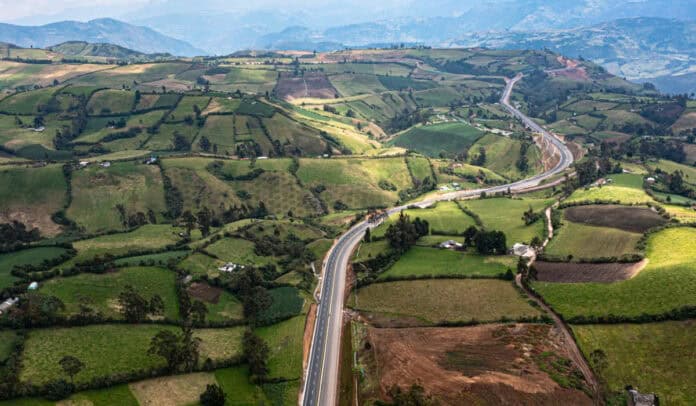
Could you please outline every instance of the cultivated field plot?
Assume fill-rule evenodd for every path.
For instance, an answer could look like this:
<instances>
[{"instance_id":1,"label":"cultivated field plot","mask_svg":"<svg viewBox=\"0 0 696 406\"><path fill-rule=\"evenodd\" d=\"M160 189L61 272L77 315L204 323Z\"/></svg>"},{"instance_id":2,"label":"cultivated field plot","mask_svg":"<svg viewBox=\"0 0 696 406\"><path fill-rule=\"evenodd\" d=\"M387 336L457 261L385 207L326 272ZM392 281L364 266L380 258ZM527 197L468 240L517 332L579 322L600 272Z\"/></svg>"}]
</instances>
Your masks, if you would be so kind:
<instances>
[{"instance_id":1,"label":"cultivated field plot","mask_svg":"<svg viewBox=\"0 0 696 406\"><path fill-rule=\"evenodd\" d=\"M558 331L548 325L494 324L481 326L460 328L402 328L396 329L374 328L368 329L364 341L371 343L368 349L361 349L359 362L366 366L368 376L364 382L374 384L360 397L370 399L384 399L387 392L394 384L406 390L415 384L422 385L427 393L443 404L461 405L466 404L556 404L591 405L592 401L582 390L585 385L577 369L572 366L564 350L565 346Z\"/></svg>"},{"instance_id":2,"label":"cultivated field plot","mask_svg":"<svg viewBox=\"0 0 696 406\"><path fill-rule=\"evenodd\" d=\"M329 78L334 88L344 97L349 97L364 94L379 93L387 90L377 78L376 76L369 74L363 74L344 73L340 74L329 75Z\"/></svg>"},{"instance_id":3,"label":"cultivated field plot","mask_svg":"<svg viewBox=\"0 0 696 406\"><path fill-rule=\"evenodd\" d=\"M696 264L696 251L692 249L696 233L696 227L679 227L664 230L652 235L648 241L646 256L649 262L643 270L631 279L625 281L608 284L600 283L573 284L540 282L535 282L533 286L542 297L567 319L584 316L597 317L610 315L633 317L643 314L661 314L683 306L692 306L696 304L696 275L693 271Z\"/></svg>"},{"instance_id":4,"label":"cultivated field plot","mask_svg":"<svg viewBox=\"0 0 696 406\"><path fill-rule=\"evenodd\" d=\"M696 186L696 167L686 165L677 163L672 161L664 160L660 160L656 163L648 163L647 166L654 170L654 169L658 168L664 172L666 172L670 174L677 171L681 171L683 174L683 178L685 182Z\"/></svg>"},{"instance_id":5,"label":"cultivated field plot","mask_svg":"<svg viewBox=\"0 0 696 406\"><path fill-rule=\"evenodd\" d=\"M287 147L283 147L289 155L298 150L305 156L319 156L327 151L327 143L320 135L319 131L311 127L299 123L281 114L276 114L271 118L265 118L261 121L266 129L268 135L272 140L280 143L280 145L287 145L291 148L287 151Z\"/></svg>"},{"instance_id":6,"label":"cultivated field plot","mask_svg":"<svg viewBox=\"0 0 696 406\"><path fill-rule=\"evenodd\" d=\"M536 270L536 280L543 282L574 283L596 282L603 283L608 283L626 280L631 278L637 274L645 265L644 261L633 263L576 263L535 261L534 266Z\"/></svg>"},{"instance_id":7,"label":"cultivated field plot","mask_svg":"<svg viewBox=\"0 0 696 406\"><path fill-rule=\"evenodd\" d=\"M93 94L88 102L87 109L91 115L117 114L121 114L129 112L133 109L134 105L135 96L134 92L119 90L102 90Z\"/></svg>"},{"instance_id":8,"label":"cultivated field plot","mask_svg":"<svg viewBox=\"0 0 696 406\"><path fill-rule=\"evenodd\" d=\"M242 303L234 296L228 292L220 288L209 285L204 282L194 282L186 289L191 297L204 303L208 309L208 313L206 319L211 321L232 320L239 320L243 319L243 312Z\"/></svg>"},{"instance_id":9,"label":"cultivated field plot","mask_svg":"<svg viewBox=\"0 0 696 406\"><path fill-rule=\"evenodd\" d=\"M384 158L370 160L360 159L323 159L319 160L301 159L297 175L304 186L315 188L321 186L325 189L319 195L329 208L333 208L338 200L343 203L349 208L362 208L382 206L390 206L398 200L398 195L396 191L385 190L379 186L379 181L387 181L396 186L397 190L412 188L412 182L404 158Z\"/></svg>"},{"instance_id":10,"label":"cultivated field plot","mask_svg":"<svg viewBox=\"0 0 696 406\"><path fill-rule=\"evenodd\" d=\"M173 245L180 240L179 234L183 229L173 227L170 225L155 225L147 224L131 232L105 235L89 239L77 241L73 243L74 248L78 251L78 255L74 259L75 262L91 259L99 255L110 254L116 256L141 252L145 250L151 250L162 249L170 245Z\"/></svg>"},{"instance_id":11,"label":"cultivated field plot","mask_svg":"<svg viewBox=\"0 0 696 406\"><path fill-rule=\"evenodd\" d=\"M455 276L469 275L484 276L497 276L505 274L508 269L514 269L516 262L513 256L482 256L477 254L460 252L436 248L422 247L413 247L402 256L396 263L380 276L381 279L393 277L414 277L450 275Z\"/></svg>"},{"instance_id":12,"label":"cultivated field plot","mask_svg":"<svg viewBox=\"0 0 696 406\"><path fill-rule=\"evenodd\" d=\"M184 96L179 102L174 110L169 115L166 120L168 122L181 122L187 117L195 118L196 107L201 112L206 109L207 106L210 101L210 97L204 96Z\"/></svg>"},{"instance_id":13,"label":"cultivated field plot","mask_svg":"<svg viewBox=\"0 0 696 406\"><path fill-rule=\"evenodd\" d=\"M165 366L164 358L146 354L151 338L159 331L166 329L177 333L178 327L162 325L134 325L126 327L110 324L71 328L52 328L32 330L25 344L23 356L23 365L20 375L20 381L42 384L54 379L62 374L58 361L65 355L77 356L85 365L84 370L75 377L76 382L87 382L96 377L106 376L116 373L125 373L155 367ZM241 348L242 327L234 328L197 330L195 335L202 339L200 356L202 361L208 357L219 360L228 359L238 354Z\"/></svg>"},{"instance_id":14,"label":"cultivated field plot","mask_svg":"<svg viewBox=\"0 0 696 406\"><path fill-rule=\"evenodd\" d=\"M119 294L124 291L126 286L131 285L144 299L149 300L153 295L158 295L162 298L164 305L163 318L174 320L179 318L178 303L175 290L175 273L169 270L155 267L135 267L133 268L123 268L104 274L95 274L85 273L74 276L62 278L55 278L42 283L40 292L47 295L57 297L66 305L65 314L72 315L79 314L82 306L86 306L110 318L122 318L118 301Z\"/></svg>"},{"instance_id":15,"label":"cultivated field plot","mask_svg":"<svg viewBox=\"0 0 696 406\"><path fill-rule=\"evenodd\" d=\"M167 85L166 81L156 86L148 86L145 82L152 82L167 78L170 75L174 75L190 68L191 64L183 62L166 62L162 63L137 64L121 66L76 77L69 81L71 83L75 85L88 85L106 87L117 89L133 86L134 80L141 85L137 85L147 91L155 90L162 91L162 85Z\"/></svg>"},{"instance_id":16,"label":"cultivated field plot","mask_svg":"<svg viewBox=\"0 0 696 406\"><path fill-rule=\"evenodd\" d=\"M100 232L110 230L122 230L127 226L129 218L140 213L147 217L149 210L153 213L157 221L162 221L162 213L166 211L164 192L160 171L157 166L144 165L136 162L116 162L106 169L96 165L74 172L72 176L72 200L67 212L68 217L72 219L88 233Z\"/></svg>"},{"instance_id":17,"label":"cultivated field plot","mask_svg":"<svg viewBox=\"0 0 696 406\"><path fill-rule=\"evenodd\" d=\"M650 229L662 225L668 221L650 208L631 207L616 205L588 205L586 206L578 206L566 208L563 212L565 219L575 223L580 223L588 225L597 226L610 227L636 233L642 233Z\"/></svg>"},{"instance_id":18,"label":"cultivated field plot","mask_svg":"<svg viewBox=\"0 0 696 406\"><path fill-rule=\"evenodd\" d=\"M177 266L182 269L188 272L195 277L198 276L205 276L214 277L219 276L220 272L218 268L222 266L225 262L219 259L201 253L195 252L180 262Z\"/></svg>"},{"instance_id":19,"label":"cultivated field plot","mask_svg":"<svg viewBox=\"0 0 696 406\"><path fill-rule=\"evenodd\" d=\"M260 265L273 264L277 262L277 258L271 257L259 256L254 251L255 243L241 238L224 238L205 248L206 252L226 262L231 262L247 266L254 265Z\"/></svg>"},{"instance_id":20,"label":"cultivated field plot","mask_svg":"<svg viewBox=\"0 0 696 406\"><path fill-rule=\"evenodd\" d=\"M589 226L574 222L566 221L563 226L555 234L544 251L547 255L564 257L583 258L587 259L592 258L620 257L624 255L637 254L636 246L643 234L630 232L608 227Z\"/></svg>"},{"instance_id":21,"label":"cultivated field plot","mask_svg":"<svg viewBox=\"0 0 696 406\"><path fill-rule=\"evenodd\" d=\"M18 93L5 98L0 101L0 111L9 114L14 114L27 115L39 113L39 107L46 104L59 89L53 88L46 88L37 90Z\"/></svg>"},{"instance_id":22,"label":"cultivated field plot","mask_svg":"<svg viewBox=\"0 0 696 406\"><path fill-rule=\"evenodd\" d=\"M545 234L545 225L542 219L528 226L525 223L522 219L523 213L531 208L536 212L540 212L546 207L553 203L553 199L525 199L494 198L490 199L467 200L458 202L462 207L466 207L478 215L481 219L485 228L492 230L498 230L502 231L506 234L508 247L517 242L530 242L535 235L542 239Z\"/></svg>"},{"instance_id":23,"label":"cultivated field plot","mask_svg":"<svg viewBox=\"0 0 696 406\"><path fill-rule=\"evenodd\" d=\"M305 324L305 316L297 316L290 319L271 326L258 328L255 332L266 341L270 349L268 364L269 368L269 377L273 378L300 379L302 375L302 366L303 340Z\"/></svg>"},{"instance_id":24,"label":"cultivated field plot","mask_svg":"<svg viewBox=\"0 0 696 406\"><path fill-rule=\"evenodd\" d=\"M529 305L509 281L482 279L436 279L432 280L420 280L377 283L358 289L350 299L351 307L367 314L373 323L384 326L394 325L430 325L447 322L494 321L505 319L532 318L541 315L540 311Z\"/></svg>"},{"instance_id":25,"label":"cultivated field plot","mask_svg":"<svg viewBox=\"0 0 696 406\"><path fill-rule=\"evenodd\" d=\"M49 86L53 84L54 80L58 80L61 83L74 77L96 71L113 68L113 65L77 64L30 64L8 61L0 61L0 87L5 88L16 88L29 85Z\"/></svg>"},{"instance_id":26,"label":"cultivated field plot","mask_svg":"<svg viewBox=\"0 0 696 406\"><path fill-rule=\"evenodd\" d=\"M465 123L458 122L437 124L427 126L415 127L399 135L389 143L397 146L416 151L431 157L448 156L453 156L465 151L481 137L484 135L483 132Z\"/></svg>"},{"instance_id":27,"label":"cultivated field plot","mask_svg":"<svg viewBox=\"0 0 696 406\"><path fill-rule=\"evenodd\" d=\"M204 127L200 130L197 139L193 146L193 150L201 150L200 143L203 137L207 138L211 144L210 151L216 151L219 153L225 153L231 155L235 153L235 138L234 123L235 117L230 115L223 116L211 116L207 117Z\"/></svg>"},{"instance_id":28,"label":"cultivated field plot","mask_svg":"<svg viewBox=\"0 0 696 406\"><path fill-rule=\"evenodd\" d=\"M333 98L337 95L337 91L331 84L324 73L309 72L296 77L290 73L281 73L275 91L279 97L290 101L296 98L310 98L329 99Z\"/></svg>"},{"instance_id":29,"label":"cultivated field plot","mask_svg":"<svg viewBox=\"0 0 696 406\"><path fill-rule=\"evenodd\" d=\"M622 392L626 385L634 385L640 392L656 393L663 404L693 404L696 400L696 367L692 361L696 356L696 350L693 344L693 338L696 333L696 322L692 320L639 324L593 325L572 326L574 333L582 350L587 358L594 350L602 350L606 356L606 367L600 369L597 373L606 383L611 392Z\"/></svg>"},{"instance_id":30,"label":"cultivated field plot","mask_svg":"<svg viewBox=\"0 0 696 406\"><path fill-rule=\"evenodd\" d=\"M7 167L0 168L0 222L7 222L16 220L26 224L28 228L38 228L43 235L52 236L60 232L60 227L52 221L51 215L61 209L65 203L66 198L67 184L60 165L51 165L41 168Z\"/></svg>"}]
</instances>

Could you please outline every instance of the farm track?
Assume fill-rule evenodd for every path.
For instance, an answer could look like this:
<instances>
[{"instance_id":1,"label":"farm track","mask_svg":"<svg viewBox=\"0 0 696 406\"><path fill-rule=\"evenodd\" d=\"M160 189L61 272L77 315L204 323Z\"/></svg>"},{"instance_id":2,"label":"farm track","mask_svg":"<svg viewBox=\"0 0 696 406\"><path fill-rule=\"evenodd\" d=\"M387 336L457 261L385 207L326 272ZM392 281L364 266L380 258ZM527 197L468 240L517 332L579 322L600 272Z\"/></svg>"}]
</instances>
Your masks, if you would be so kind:
<instances>
[{"instance_id":1,"label":"farm track","mask_svg":"<svg viewBox=\"0 0 696 406\"><path fill-rule=\"evenodd\" d=\"M305 406L326 405L336 405L339 374L340 344L343 321L343 307L347 268L353 249L361 241L366 229L378 226L379 222L371 223L364 221L357 224L337 239L327 255L324 263L322 276L319 282L321 289L316 321L314 328L307 370L305 372L303 386L300 396L300 403ZM424 207L439 201L467 198L474 198L484 193L490 194L511 192L516 193L525 192L538 187L546 180L560 174L573 163L573 155L563 142L511 105L509 101L514 84L523 78L521 74L512 79L506 79L506 86L500 100L505 109L532 131L540 134L544 142L549 143L550 148L557 157L554 167L540 174L513 183L486 188L453 192L426 199L415 204ZM408 206L404 205L386 210L387 216L400 212ZM587 363L579 364L581 369L588 368L590 383L595 382ZM571 334L569 341L577 348ZM567 328L564 333L570 334ZM579 353L581 361L585 361Z\"/></svg>"},{"instance_id":2,"label":"farm track","mask_svg":"<svg viewBox=\"0 0 696 406\"><path fill-rule=\"evenodd\" d=\"M521 289L550 316L556 326L562 333L569 353L573 362L581 371L585 380L592 390L594 403L601 406L600 386L589 364L581 352L569 327L557 313L552 309L523 283L522 274L518 273L515 278L516 285ZM544 242L544 247L549 241L553 237L554 230L551 220L551 207L545 211L545 216L547 223L549 237ZM537 257L533 257L529 265L531 266Z\"/></svg>"}]
</instances>

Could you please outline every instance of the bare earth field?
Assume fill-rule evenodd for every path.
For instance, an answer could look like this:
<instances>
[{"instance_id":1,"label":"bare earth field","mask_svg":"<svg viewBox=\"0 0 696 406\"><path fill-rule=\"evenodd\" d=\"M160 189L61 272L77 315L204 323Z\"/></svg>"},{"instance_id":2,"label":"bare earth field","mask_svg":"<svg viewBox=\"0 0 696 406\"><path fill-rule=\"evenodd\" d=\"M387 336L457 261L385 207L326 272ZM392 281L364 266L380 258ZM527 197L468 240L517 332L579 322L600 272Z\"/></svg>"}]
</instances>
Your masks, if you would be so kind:
<instances>
[{"instance_id":1,"label":"bare earth field","mask_svg":"<svg viewBox=\"0 0 696 406\"><path fill-rule=\"evenodd\" d=\"M565 209L565 218L570 221L589 225L609 227L617 228L625 231L642 233L651 228L664 224L667 220L663 218L656 212L648 208L631 207L616 205L590 205L586 206L576 206Z\"/></svg>"},{"instance_id":2,"label":"bare earth field","mask_svg":"<svg viewBox=\"0 0 696 406\"><path fill-rule=\"evenodd\" d=\"M582 390L561 387L542 368L563 376L573 376L578 387L584 384L577 376L583 376L567 362L560 333L551 325L529 324L493 324L473 327L457 328L426 328L380 329L370 328L367 333L368 343L361 351L361 361L369 365L368 374L379 374L379 384L374 386L379 393L364 394L368 397L379 397L386 400L388 389L396 384L404 390L415 384L421 385L428 394L444 405L481 404L538 405L558 405L562 404L585 405L593 404L591 400ZM550 364L566 366L558 369Z\"/></svg>"},{"instance_id":3,"label":"bare earth field","mask_svg":"<svg viewBox=\"0 0 696 406\"><path fill-rule=\"evenodd\" d=\"M289 75L283 74L279 80L275 90L279 97L287 100L291 100L297 98L317 98L321 99L334 98L337 92L325 75L321 73L307 73L302 76L296 77Z\"/></svg>"},{"instance_id":4,"label":"bare earth field","mask_svg":"<svg viewBox=\"0 0 696 406\"><path fill-rule=\"evenodd\" d=\"M572 283L597 282L602 283L610 283L630 279L643 269L647 263L647 260L643 260L635 263L559 263L538 261L534 263L537 273L537 280L547 282Z\"/></svg>"}]
</instances>

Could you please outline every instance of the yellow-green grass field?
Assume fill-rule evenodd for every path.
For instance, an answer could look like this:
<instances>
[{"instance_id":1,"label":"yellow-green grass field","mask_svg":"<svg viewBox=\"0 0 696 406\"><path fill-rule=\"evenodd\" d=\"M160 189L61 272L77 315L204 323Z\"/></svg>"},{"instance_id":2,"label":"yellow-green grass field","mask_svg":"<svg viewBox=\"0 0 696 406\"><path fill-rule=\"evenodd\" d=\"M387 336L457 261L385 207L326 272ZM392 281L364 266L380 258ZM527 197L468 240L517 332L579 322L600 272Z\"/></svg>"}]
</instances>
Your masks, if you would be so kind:
<instances>
[{"instance_id":1,"label":"yellow-green grass field","mask_svg":"<svg viewBox=\"0 0 696 406\"><path fill-rule=\"evenodd\" d=\"M476 280L464 279L449 280L445 279L405 281L372 284L357 290L351 298L351 306L356 309L389 317L406 318L415 318L426 324L436 324L442 322L465 322L473 320L484 321L496 321L504 318L513 319L538 316L542 314L537 309L529 305L509 281L480 279Z\"/></svg>"},{"instance_id":2,"label":"yellow-green grass field","mask_svg":"<svg viewBox=\"0 0 696 406\"><path fill-rule=\"evenodd\" d=\"M570 284L560 283L537 282L532 285L554 308L566 318L582 316L605 316L611 314L621 316L633 317L643 314L661 314L683 306L696 306L696 252L693 248L693 244L696 239L696 228L690 227L667 228L652 235L648 241L646 256L649 261L646 267L630 280L607 284L597 283L574 283Z\"/></svg>"},{"instance_id":3,"label":"yellow-green grass field","mask_svg":"<svg viewBox=\"0 0 696 406\"><path fill-rule=\"evenodd\" d=\"M161 174L158 167L145 165L135 162L115 162L108 169L96 165L74 172L72 178L72 200L66 214L88 233L101 232L109 230L124 230L123 220L116 206L121 205L125 210L126 216L132 216L140 212L146 215L150 209L154 212L158 221L162 221L162 213L166 211Z\"/></svg>"},{"instance_id":4,"label":"yellow-green grass field","mask_svg":"<svg viewBox=\"0 0 696 406\"><path fill-rule=\"evenodd\" d=\"M483 132L465 123L457 122L443 123L426 126L415 127L397 136L390 144L409 149L414 150L432 157L436 157L443 153L449 155L453 155L466 150L474 143L483 136Z\"/></svg>"},{"instance_id":5,"label":"yellow-green grass field","mask_svg":"<svg viewBox=\"0 0 696 406\"><path fill-rule=\"evenodd\" d=\"M327 144L325 140L319 135L319 131L311 127L299 123L281 114L276 114L271 118L263 118L262 121L267 130L269 137L274 140L278 140L282 144L289 143L297 147L307 156L317 156L326 152Z\"/></svg>"},{"instance_id":6,"label":"yellow-green grass field","mask_svg":"<svg viewBox=\"0 0 696 406\"><path fill-rule=\"evenodd\" d=\"M426 157L416 156L409 156L406 160L408 167L411 172L412 176L417 179L422 181L425 177L430 177L432 181L434 175L430 165L430 161Z\"/></svg>"},{"instance_id":7,"label":"yellow-green grass field","mask_svg":"<svg viewBox=\"0 0 696 406\"><path fill-rule=\"evenodd\" d=\"M486 162L483 166L502 176L512 179L517 179L536 172L542 170L541 163L539 148L534 144L529 147L526 154L530 169L525 173L521 173L515 165L520 155L521 142L503 136L492 134L487 134L470 147L470 155L474 154L478 154L479 148L483 147L486 152Z\"/></svg>"},{"instance_id":8,"label":"yellow-green grass field","mask_svg":"<svg viewBox=\"0 0 696 406\"><path fill-rule=\"evenodd\" d=\"M158 132L150 137L144 147L151 150L172 150L174 147L173 141L177 133L182 136L190 143L192 143L196 136L199 130L196 125L189 125L177 123L165 123L159 127Z\"/></svg>"},{"instance_id":9,"label":"yellow-green grass field","mask_svg":"<svg viewBox=\"0 0 696 406\"><path fill-rule=\"evenodd\" d=\"M235 151L234 122L234 116L210 116L206 119L204 127L200 131L192 147L195 150L201 150L200 143L203 137L207 138L211 144L210 151L213 152L213 145L216 145L218 153L228 152L234 155Z\"/></svg>"},{"instance_id":10,"label":"yellow-green grass field","mask_svg":"<svg viewBox=\"0 0 696 406\"><path fill-rule=\"evenodd\" d=\"M182 269L190 273L194 276L202 276L206 275L210 277L214 277L219 276L220 272L217 268L224 264L224 261L216 259L207 255L201 253L195 252L180 262L177 266Z\"/></svg>"},{"instance_id":11,"label":"yellow-green grass field","mask_svg":"<svg viewBox=\"0 0 696 406\"><path fill-rule=\"evenodd\" d=\"M194 106L197 106L201 112L205 109L210 101L210 97L206 96L184 96L179 102L174 110L169 115L166 120L168 122L179 122L184 120L188 116L195 119L195 113Z\"/></svg>"},{"instance_id":12,"label":"yellow-green grass field","mask_svg":"<svg viewBox=\"0 0 696 406\"><path fill-rule=\"evenodd\" d=\"M677 171L681 171L683 173L683 177L684 181L691 184L696 185L696 167L677 163L672 161L664 160L660 160L657 162L650 162L646 165L654 170L655 168L659 168L661 170L670 174Z\"/></svg>"},{"instance_id":13,"label":"yellow-green grass field","mask_svg":"<svg viewBox=\"0 0 696 406\"><path fill-rule=\"evenodd\" d=\"M507 270L515 268L516 258L512 256L483 256L473 253L467 253L443 249L415 246L406 253L391 267L385 272L380 275L381 279L393 277L406 278L410 277L441 276L445 275L458 276L466 275L475 276L494 276L505 274Z\"/></svg>"},{"instance_id":14,"label":"yellow-green grass field","mask_svg":"<svg viewBox=\"0 0 696 406\"><path fill-rule=\"evenodd\" d=\"M330 209L332 209L336 201L341 201L350 208L363 208L377 206L392 206L398 199L398 192L385 190L378 186L380 180L386 180L393 184L400 190L412 188L412 182L405 163L404 159L399 157L367 160L363 159L301 159L297 175L303 185L310 187L322 185L326 188L320 195Z\"/></svg>"},{"instance_id":15,"label":"yellow-green grass field","mask_svg":"<svg viewBox=\"0 0 696 406\"><path fill-rule=\"evenodd\" d=\"M692 320L639 324L595 325L579 325L572 327L581 349L587 358L595 350L602 350L606 355L607 364L605 368L595 371L606 384L611 392L623 392L625 385L632 385L641 392L655 393L659 396L661 404L676 405L696 404L696 365L693 361L696 357L696 350L693 344L693 338L696 333L696 322Z\"/></svg>"},{"instance_id":16,"label":"yellow-green grass field","mask_svg":"<svg viewBox=\"0 0 696 406\"><path fill-rule=\"evenodd\" d=\"M462 207L466 207L478 215L481 219L485 228L489 230L496 230L503 231L507 238L507 245L510 246L517 242L530 242L535 235L542 239L545 235L545 221L541 219L531 225L527 226L522 218L524 212L531 207L535 212L539 212L553 203L553 199L521 199L499 198L493 198L489 199L466 200L458 202Z\"/></svg>"},{"instance_id":17,"label":"yellow-green grass field","mask_svg":"<svg viewBox=\"0 0 696 406\"><path fill-rule=\"evenodd\" d=\"M417 218L428 221L430 228L430 234L456 235L462 233L470 226L475 225L474 219L462 211L460 207L454 202L439 202L434 206L423 209L409 209L404 211L404 214L408 215L412 221ZM377 228L373 235L383 235L390 223L395 222L399 215L398 213Z\"/></svg>"},{"instance_id":18,"label":"yellow-green grass field","mask_svg":"<svg viewBox=\"0 0 696 406\"><path fill-rule=\"evenodd\" d=\"M588 189L581 188L576 190L565 202L569 203L581 201L589 201L600 200L617 201L623 204L641 204L655 202L642 188L642 184L643 176L635 174L618 174L607 177L612 179L613 182L600 187L592 187Z\"/></svg>"},{"instance_id":19,"label":"yellow-green grass field","mask_svg":"<svg viewBox=\"0 0 696 406\"><path fill-rule=\"evenodd\" d=\"M137 253L145 250L162 249L169 245L174 244L180 240L179 234L183 229L173 227L170 225L155 225L147 224L131 232L106 235L84 240L80 240L73 243L74 248L78 251L78 256L73 259L77 262L93 258L98 255L110 254L115 256L127 254L131 252Z\"/></svg>"},{"instance_id":20,"label":"yellow-green grass field","mask_svg":"<svg viewBox=\"0 0 696 406\"><path fill-rule=\"evenodd\" d=\"M65 313L69 315L79 314L80 306L84 305L111 318L123 318L119 308L118 297L129 284L144 298L149 301L152 296L159 295L164 303L164 317L172 320L179 319L178 302L175 290L175 273L166 269L154 267L134 267L132 268L121 268L116 271L103 274L84 273L75 276L49 279L41 284L40 292L46 295L58 297L66 306Z\"/></svg>"},{"instance_id":21,"label":"yellow-green grass field","mask_svg":"<svg viewBox=\"0 0 696 406\"><path fill-rule=\"evenodd\" d=\"M269 370L269 377L274 378L299 379L302 375L303 339L305 324L305 315L300 315L274 325L265 327L257 328L255 332L266 341L270 349L268 362Z\"/></svg>"},{"instance_id":22,"label":"yellow-green grass field","mask_svg":"<svg viewBox=\"0 0 696 406\"><path fill-rule=\"evenodd\" d=\"M165 360L158 356L147 354L151 338L160 330L168 330L178 333L179 329L173 326L155 325L95 325L91 326L68 328L52 328L32 330L29 334L24 347L22 368L20 372L20 380L27 383L42 384L64 376L58 362L65 355L75 356L85 364L85 369L74 377L76 382L87 382L95 377L106 376L116 373L125 373L153 367L162 367L166 365ZM241 338L244 329L240 327L220 329L200 329L194 335L202 339L200 355L201 362L209 357L214 360L226 359L238 355L241 350Z\"/></svg>"},{"instance_id":23,"label":"yellow-green grass field","mask_svg":"<svg viewBox=\"0 0 696 406\"><path fill-rule=\"evenodd\" d=\"M61 209L66 199L67 184L60 165L50 165L42 168L8 167L0 167L0 208L0 222L15 220L21 221L30 228L34 227L39 228L42 234L51 236L57 234L61 228L51 220L51 215Z\"/></svg>"},{"instance_id":24,"label":"yellow-green grass field","mask_svg":"<svg viewBox=\"0 0 696 406\"><path fill-rule=\"evenodd\" d=\"M544 251L549 255L566 257L570 255L577 259L582 258L618 257L629 254L637 254L636 245L643 234L625 231L609 227L590 226L569 221L565 221L563 226L556 232Z\"/></svg>"}]
</instances>

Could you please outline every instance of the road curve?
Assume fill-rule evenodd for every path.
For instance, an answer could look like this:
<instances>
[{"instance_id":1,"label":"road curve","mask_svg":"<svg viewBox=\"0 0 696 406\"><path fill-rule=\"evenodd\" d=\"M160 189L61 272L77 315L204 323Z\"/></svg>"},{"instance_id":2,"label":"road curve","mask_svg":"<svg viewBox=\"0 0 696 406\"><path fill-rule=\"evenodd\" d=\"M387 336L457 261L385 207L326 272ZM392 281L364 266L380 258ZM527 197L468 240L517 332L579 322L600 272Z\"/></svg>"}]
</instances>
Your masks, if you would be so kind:
<instances>
[{"instance_id":1,"label":"road curve","mask_svg":"<svg viewBox=\"0 0 696 406\"><path fill-rule=\"evenodd\" d=\"M377 226L364 221L355 225L338 239L327 255L323 268L321 283L321 291L306 373L300 403L305 406L331 406L336 404L339 372L340 345L346 276L346 271L352 251L364 236L365 230ZM518 75L512 79L506 79L506 86L500 101L506 109L532 131L540 134L546 141L551 143L560 158L555 166L547 171L529 178L508 184L485 188L452 192L425 199L414 204L427 205L439 201L479 196L483 191L489 194L510 191L517 192L537 186L543 181L560 173L570 166L573 161L572 153L561 141L510 104L509 100L513 87L524 76ZM405 209L406 204L386 210L390 215Z\"/></svg>"}]
</instances>

